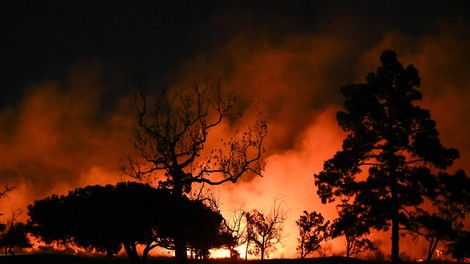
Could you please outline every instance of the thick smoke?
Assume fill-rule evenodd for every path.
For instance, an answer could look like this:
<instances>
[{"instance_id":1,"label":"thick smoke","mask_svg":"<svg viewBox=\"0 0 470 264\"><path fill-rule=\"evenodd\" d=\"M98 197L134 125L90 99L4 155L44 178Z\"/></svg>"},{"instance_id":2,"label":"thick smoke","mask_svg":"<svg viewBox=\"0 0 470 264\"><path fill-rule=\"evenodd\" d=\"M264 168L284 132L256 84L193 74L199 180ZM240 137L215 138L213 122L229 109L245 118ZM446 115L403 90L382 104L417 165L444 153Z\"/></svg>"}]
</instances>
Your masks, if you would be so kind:
<instances>
[{"instance_id":1,"label":"thick smoke","mask_svg":"<svg viewBox=\"0 0 470 264\"><path fill-rule=\"evenodd\" d=\"M119 163L131 147L130 129L132 122L125 102L114 102L113 112L103 111L103 87L100 83L101 74L100 65L93 63L79 63L70 70L69 75L64 81L45 81L34 87L17 108L8 109L2 112L1 119L4 125L1 132L0 153L2 162L0 166L1 184L8 184L17 188L9 193L7 199L2 199L2 212L8 213L10 209L20 208L24 210L26 205L53 193L65 193L71 189L89 184L99 184L119 182Z\"/></svg>"},{"instance_id":2,"label":"thick smoke","mask_svg":"<svg viewBox=\"0 0 470 264\"><path fill-rule=\"evenodd\" d=\"M443 25L434 35L415 36L398 32L384 32L380 39L360 48L364 41L362 36L337 36L333 28L324 34L292 34L273 41L268 34L255 35L244 31L208 55L199 56L185 67L182 75L186 76L195 69L203 69L202 73L215 72L221 76L226 89L236 91L244 121L253 121L260 111L269 118L267 149L268 153L265 177L246 182L221 187L220 195L223 206L227 213L234 208L260 208L269 209L276 197L284 197L290 209L285 229L285 248L281 247L274 256L294 257L298 232L294 222L304 210L320 212L330 220L337 215L334 206L322 205L316 195L316 189L313 183L313 175L322 169L323 161L329 158L340 148L344 135L336 124L335 115L343 102L338 88L349 83L364 82L365 75L378 67L380 53L386 49L396 50L403 65L414 64L422 77L421 88L424 98L419 104L430 111L433 119L437 122L443 144L447 147L457 147L462 156L449 171L462 168L469 172L470 147L468 137L470 127L468 118L470 94L470 79L464 70L470 68L469 39L462 34L462 28ZM389 254L390 234L377 233L373 236L387 255ZM339 252L345 248L343 242L335 239L332 251ZM425 247L418 243L421 249L408 254L415 258L424 256ZM413 242L402 239L402 251L406 253L409 246L417 247Z\"/></svg>"},{"instance_id":3,"label":"thick smoke","mask_svg":"<svg viewBox=\"0 0 470 264\"><path fill-rule=\"evenodd\" d=\"M320 204L312 177L322 169L323 162L340 149L344 134L336 124L335 115L343 103L339 88L349 83L362 82L367 73L375 70L379 64L379 55L385 49L395 49L402 64L414 64L422 77L423 108L429 109L436 122L445 146L458 148L462 156L450 170L463 168L470 173L470 141L468 137L470 133L470 78L467 72L470 67L470 39L466 30L467 21L442 21L425 27L433 28L418 34L413 33L426 26L413 24L414 13L407 10L404 22L411 26L387 28L389 21L378 19L368 20L362 16L347 15L344 7L332 5L328 10L329 15L319 16L325 9L316 10L317 19L300 20L294 16L278 17L276 12L258 18L254 13L242 14L240 10L225 10L208 25L212 34L222 33L220 37L205 35L208 47L189 58L173 76L177 82L203 78L214 79L221 78L222 87L227 91L234 91L237 97L237 110L242 118L235 124L226 124L216 132L223 137L229 137L235 128L243 129L262 115L268 119L267 164L264 176L214 188L220 196L222 210L228 217L231 209L269 209L276 197L283 197L290 208L285 228L286 242L270 257L295 257L298 232L294 222L304 210L321 212L328 220L337 216L334 206ZM131 151L133 116L126 96L109 96L115 93L106 82L108 76L100 64L87 62L75 65L63 80L44 81L33 87L20 104L0 112L0 121L4 124L0 130L1 184L15 184L18 188L9 194L9 199L1 199L1 213L16 208L25 208L27 204L52 193L64 193L71 189L89 184L113 183L122 179L127 180L120 172L121 159ZM390 236L377 234L376 238L382 242L384 252L388 254ZM313 28L298 28L285 26L302 22L316 24ZM344 250L343 241L333 241L333 252ZM413 243L403 241L403 251ZM413 257L422 257L415 249Z\"/></svg>"}]
</instances>

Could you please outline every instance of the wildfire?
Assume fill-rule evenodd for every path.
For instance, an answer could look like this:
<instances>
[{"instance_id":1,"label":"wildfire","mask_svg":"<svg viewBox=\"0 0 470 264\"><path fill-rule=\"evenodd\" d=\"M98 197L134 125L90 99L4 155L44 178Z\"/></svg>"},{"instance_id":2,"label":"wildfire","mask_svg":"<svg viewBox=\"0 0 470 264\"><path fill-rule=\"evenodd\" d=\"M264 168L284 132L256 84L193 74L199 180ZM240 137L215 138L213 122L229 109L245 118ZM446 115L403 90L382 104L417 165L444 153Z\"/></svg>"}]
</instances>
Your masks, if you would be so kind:
<instances>
[{"instance_id":1,"label":"wildfire","mask_svg":"<svg viewBox=\"0 0 470 264\"><path fill-rule=\"evenodd\" d=\"M212 73L222 76L222 88L227 91L235 91L239 113L243 117L236 123L224 123L215 132L219 137L229 137L238 128L244 128L262 113L268 120L266 167L264 177L244 178L235 184L211 187L219 196L222 214L229 217L231 209L264 209L270 206L274 198L280 195L285 196L289 211L284 230L285 239L271 257L298 257L296 250L298 230L295 221L304 210L321 212L329 221L338 215L334 206L320 204L313 181L313 174L321 170L324 161L340 149L344 134L337 125L335 115L342 102L339 93L340 86L363 79L364 75L376 67L378 54L384 49L393 48L399 53L405 64L414 63L422 76L423 108L428 108L436 121L444 144L460 149L461 157L453 168L462 168L470 172L470 140L470 116L462 113L470 113L470 82L465 69L470 69L470 61L466 52L469 42L455 31L444 28L433 36L413 36L386 32L374 42L366 45L349 35L339 36L329 32L335 32L334 24L328 33L306 34L291 34L276 41L270 40L270 33L263 33L258 38L246 33L239 33L213 50L196 56L182 65L174 75L179 80L187 80L187 76L206 76ZM119 169L132 147L132 131L135 120L129 105L130 96L122 95L105 111L99 107L106 102L107 88L100 85L99 81L106 72L99 63L74 65L63 80L45 81L31 88L19 105L0 111L0 121L5 125L0 128L0 163L1 184L12 183L18 187L5 198L0 200L0 211L7 215L14 208L24 208L35 200L53 194L64 194L75 188L91 184L107 184L129 179ZM339 239L332 242L331 253L339 254L345 247ZM215 258L229 258L231 253L226 250L213 250L210 255ZM388 248L388 236L375 233L375 239L381 242L381 248ZM415 248L413 242L404 242L404 247ZM245 251L239 247L240 257L244 258ZM208 146L215 146L220 141L211 141ZM18 220L27 220L24 213Z\"/></svg>"}]
</instances>

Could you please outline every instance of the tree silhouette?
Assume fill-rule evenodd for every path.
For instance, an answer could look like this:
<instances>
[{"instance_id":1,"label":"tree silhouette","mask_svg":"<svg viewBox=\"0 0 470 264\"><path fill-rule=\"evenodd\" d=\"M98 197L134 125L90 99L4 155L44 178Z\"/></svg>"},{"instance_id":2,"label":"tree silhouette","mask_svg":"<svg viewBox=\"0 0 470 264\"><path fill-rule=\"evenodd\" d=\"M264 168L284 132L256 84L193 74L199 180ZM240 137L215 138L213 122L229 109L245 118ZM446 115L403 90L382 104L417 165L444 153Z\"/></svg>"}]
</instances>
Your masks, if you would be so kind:
<instances>
[{"instance_id":1,"label":"tree silhouette","mask_svg":"<svg viewBox=\"0 0 470 264\"><path fill-rule=\"evenodd\" d=\"M7 195L8 192L12 191L15 187L10 185L6 185L2 191L0 191L0 198L1 198Z\"/></svg>"},{"instance_id":2,"label":"tree silhouette","mask_svg":"<svg viewBox=\"0 0 470 264\"><path fill-rule=\"evenodd\" d=\"M264 166L261 158L264 151L263 145L267 130L265 121L259 121L245 132L237 133L228 140L222 139L221 146L213 149L206 149L206 144L212 129L222 124L224 120L228 121L233 117L230 113L235 104L233 96L223 97L219 82L211 83L196 82L184 87L180 86L170 89L162 95L150 96L144 86L143 82L138 82L139 93L136 97L135 104L138 114L138 126L135 137L135 144L138 155L129 159L129 166L123 170L133 177L140 179L158 177L163 171L164 179L160 178L159 186L171 189L173 196L181 196L190 192L194 183L217 185L229 182L235 183L242 175L249 173L260 175ZM185 241L175 240L175 253L177 260L184 261L187 257Z\"/></svg>"},{"instance_id":3,"label":"tree silhouette","mask_svg":"<svg viewBox=\"0 0 470 264\"><path fill-rule=\"evenodd\" d=\"M73 238L74 243L78 246L87 249L102 252L106 252L107 256L110 257L117 253L121 247L121 242L117 231L119 227L115 209L118 196L114 196L114 186L110 185L103 186L95 185L76 189L68 194L64 199L64 205L67 209L68 213L68 223L70 226L70 234Z\"/></svg>"},{"instance_id":4,"label":"tree silhouette","mask_svg":"<svg viewBox=\"0 0 470 264\"><path fill-rule=\"evenodd\" d=\"M470 233L469 231L465 231L460 233L458 237L454 242L450 243L446 246L447 248L447 253L450 253L451 256L457 260L457 262L461 262L462 259L470 257Z\"/></svg>"},{"instance_id":5,"label":"tree silhouette","mask_svg":"<svg viewBox=\"0 0 470 264\"><path fill-rule=\"evenodd\" d=\"M190 208L182 209L181 212L185 214L185 222L181 223L181 227L185 229L187 235L185 239L196 254L196 258L207 259L209 255L209 250L211 249L224 247L234 243L234 238L230 232L224 228L223 222L224 220L220 212L214 210L200 201L189 201ZM177 218L176 222L180 221L181 218Z\"/></svg>"},{"instance_id":6,"label":"tree silhouette","mask_svg":"<svg viewBox=\"0 0 470 264\"><path fill-rule=\"evenodd\" d=\"M2 198L7 195L7 193L14 189L16 187L11 186L7 184L1 192L0 190L0 198ZM0 223L0 231L3 231L6 227L6 225ZM0 217L1 216L4 214L0 213Z\"/></svg>"},{"instance_id":7,"label":"tree silhouette","mask_svg":"<svg viewBox=\"0 0 470 264\"><path fill-rule=\"evenodd\" d=\"M422 211L415 218L410 220L413 222L411 230L416 237L421 236L429 243L426 259L427 262L431 261L433 255L440 241L450 241L455 240L457 235L458 231L453 228L453 222L450 221L435 213L431 214L426 211Z\"/></svg>"},{"instance_id":8,"label":"tree silhouette","mask_svg":"<svg viewBox=\"0 0 470 264\"><path fill-rule=\"evenodd\" d=\"M342 204L338 206L339 210L339 217L335 219L331 227L332 231L331 230L333 238L344 235L346 242L346 257L350 257L363 251L368 250L377 250L372 241L365 237L370 231L366 216L358 209L349 204Z\"/></svg>"},{"instance_id":9,"label":"tree silhouette","mask_svg":"<svg viewBox=\"0 0 470 264\"><path fill-rule=\"evenodd\" d=\"M281 206L285 203L277 203L277 199L276 199L269 213L265 214L260 211L255 209L250 212L245 213L247 224L247 250L250 245L254 245L249 253L256 255L260 254L262 261L264 258L275 245L280 243L284 237L282 232L284 227L284 223L286 219L286 210Z\"/></svg>"},{"instance_id":10,"label":"tree silhouette","mask_svg":"<svg viewBox=\"0 0 470 264\"><path fill-rule=\"evenodd\" d=\"M0 245L4 250L5 255L15 255L13 249L17 247L18 248L31 248L32 245L27 235L27 229L24 223L14 221L13 218L8 227L0 234Z\"/></svg>"},{"instance_id":11,"label":"tree silhouette","mask_svg":"<svg viewBox=\"0 0 470 264\"><path fill-rule=\"evenodd\" d=\"M232 260L237 260L241 254L234 248L248 242L247 241L246 228L247 226L245 212L243 209L237 209L232 211L232 215L230 219L224 219L224 225L226 232L230 233L233 238L233 243L228 245L229 250L230 252L230 256Z\"/></svg>"},{"instance_id":12,"label":"tree silhouette","mask_svg":"<svg viewBox=\"0 0 470 264\"><path fill-rule=\"evenodd\" d=\"M166 221L160 229L158 235L161 239L159 245L171 250L175 250L175 240L185 241L189 249L194 253L193 257L203 259L208 257L210 249L223 247L234 242L231 234L224 229L223 218L218 209L207 205L202 200L191 200L185 197L181 197L178 201L175 201L175 206L172 211L172 215Z\"/></svg>"},{"instance_id":13,"label":"tree silhouette","mask_svg":"<svg viewBox=\"0 0 470 264\"><path fill-rule=\"evenodd\" d=\"M109 257L118 253L122 246L131 260L135 262L145 262L150 251L156 247L163 247L169 249L175 249L174 241L178 239L184 241L201 256L205 257L209 249L221 247L231 243L233 239L230 233L224 232L223 225L223 219L220 212L198 200L190 200L184 196L175 199L168 189L156 189L148 185L134 182L127 182L114 185L101 186L97 185L74 189L65 196L54 195L38 201L28 207L29 221L33 234L41 238L47 243L57 242L63 245L72 244L88 250L95 250L99 252L106 252ZM139 245L143 249L140 256L138 251Z\"/></svg>"},{"instance_id":14,"label":"tree silhouette","mask_svg":"<svg viewBox=\"0 0 470 264\"><path fill-rule=\"evenodd\" d=\"M46 244L58 243L56 244L64 245L71 241L71 236L69 218L70 218L69 213L70 209L64 202L64 196L52 195L41 200L37 200L32 204L28 206L28 213L29 219L27 224L34 235L41 238Z\"/></svg>"},{"instance_id":15,"label":"tree silhouette","mask_svg":"<svg viewBox=\"0 0 470 264\"><path fill-rule=\"evenodd\" d=\"M323 217L321 213L313 212L309 213L305 210L303 213L296 222L296 223L299 228L299 239L298 237L299 244L297 250L300 254L301 260L307 256L317 250L321 247L321 242L325 241L330 237L329 228L329 221L325 222Z\"/></svg>"},{"instance_id":16,"label":"tree silhouette","mask_svg":"<svg viewBox=\"0 0 470 264\"><path fill-rule=\"evenodd\" d=\"M29 223L34 234L42 239L47 243L57 242L64 245L73 244L89 250L93 249L98 251L106 252L109 257L118 252L122 244L130 259L137 262L141 260L145 261L150 250L157 246L158 230L163 229L163 225L171 221L178 207L173 202L173 198L167 190L153 188L148 185L130 182L128 183L119 183L115 186L110 185L102 186L98 185L75 189L65 196L54 195L38 201L28 207ZM137 248L139 244L144 246L142 257L138 257Z\"/></svg>"},{"instance_id":17,"label":"tree silhouette","mask_svg":"<svg viewBox=\"0 0 470 264\"><path fill-rule=\"evenodd\" d=\"M463 170L459 170L454 174L450 174L443 172L439 173L438 182L440 187L432 198L432 202L437 209L437 213L443 218L453 223L454 230L460 231L463 227L463 221L470 211L470 179Z\"/></svg>"},{"instance_id":18,"label":"tree silhouette","mask_svg":"<svg viewBox=\"0 0 470 264\"><path fill-rule=\"evenodd\" d=\"M467 187L470 186L470 178L467 177L464 171L460 170L453 175L442 173L438 173L438 182L440 186L439 190L431 197L432 202L436 209L432 214L422 209L418 209L409 220L408 228L412 235L416 238L420 236L424 238L429 244L427 257L427 261L431 260L438 245L442 241L447 242L454 241L458 236L459 232L462 232L464 226L463 221L470 210L470 189Z\"/></svg>"},{"instance_id":19,"label":"tree silhouette","mask_svg":"<svg viewBox=\"0 0 470 264\"><path fill-rule=\"evenodd\" d=\"M338 198L351 202L365 213L369 219L369 225L380 230L392 229L392 245L391 254L393 263L399 263L399 236L400 220L406 218L404 208L419 206L432 189L436 188L436 178L435 171L448 168L459 155L458 150L445 148L441 144L435 122L431 119L429 111L416 106L413 102L422 98L422 94L418 89L421 81L418 72L411 64L405 69L398 60L395 52L387 50L382 53L380 59L382 64L375 73L369 73L366 77L366 83L348 85L341 88L341 92L345 97L344 110L337 113L338 124L347 134L342 146L342 150L337 152L334 157L326 161L321 172L315 175L315 183L318 188L317 192L323 203L331 202ZM366 167L367 173L361 174Z\"/></svg>"}]
</instances>

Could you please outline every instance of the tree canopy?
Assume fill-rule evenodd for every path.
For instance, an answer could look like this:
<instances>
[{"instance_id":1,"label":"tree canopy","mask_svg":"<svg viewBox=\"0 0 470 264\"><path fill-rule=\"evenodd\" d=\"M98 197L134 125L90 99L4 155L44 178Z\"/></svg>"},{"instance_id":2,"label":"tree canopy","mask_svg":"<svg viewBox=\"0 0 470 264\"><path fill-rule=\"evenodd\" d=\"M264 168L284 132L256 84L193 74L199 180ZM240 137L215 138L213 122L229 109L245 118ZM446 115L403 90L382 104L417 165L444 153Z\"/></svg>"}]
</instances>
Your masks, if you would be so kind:
<instances>
[{"instance_id":1,"label":"tree canopy","mask_svg":"<svg viewBox=\"0 0 470 264\"><path fill-rule=\"evenodd\" d=\"M404 67L398 60L395 52L386 49L380 56L381 65L376 71L367 75L365 83L352 84L342 87L341 92L345 98L343 111L337 113L338 124L347 134L340 151L324 163L323 170L315 175L315 183L318 188L317 192L323 203L332 202L337 198L352 203L367 217L369 226L381 230L392 229L392 261L396 264L399 260L399 234L400 222L407 217L404 209L418 206L438 187L436 171L447 169L459 155L457 149L444 147L440 141L435 121L431 119L430 112L413 103L423 98L419 90L420 78L417 69L411 65Z\"/></svg>"},{"instance_id":2,"label":"tree canopy","mask_svg":"<svg viewBox=\"0 0 470 264\"><path fill-rule=\"evenodd\" d=\"M210 249L226 247L234 243L234 238L231 233L224 226L224 219L218 210L215 210L198 200L186 200L185 205L178 210L173 222L170 225L168 229L171 233L169 236L174 238L181 237L187 242L188 246L196 255L195 257L205 259L208 257Z\"/></svg>"},{"instance_id":3,"label":"tree canopy","mask_svg":"<svg viewBox=\"0 0 470 264\"><path fill-rule=\"evenodd\" d=\"M438 182L440 186L438 190L429 198L434 206L434 210L430 212L421 208L412 213L406 228L415 239L422 236L429 244L427 256L427 261L431 260L439 243L444 242L452 242L459 238L464 227L463 221L470 210L470 179L463 170L459 170L455 174L441 173L438 174Z\"/></svg>"},{"instance_id":4,"label":"tree canopy","mask_svg":"<svg viewBox=\"0 0 470 264\"><path fill-rule=\"evenodd\" d=\"M192 201L184 197L177 199L166 189L156 189L148 185L132 182L128 182L102 186L98 185L75 189L65 196L54 195L38 201L28 207L28 213L30 217L29 224L32 228L33 233L43 239L46 243L73 244L89 250L104 251L110 256L116 253L124 246L125 251L131 259L136 261L145 260L152 249L158 246L174 249L174 241L181 237L195 248L207 250L214 247L220 247L231 238L219 232L222 224L222 217L219 212L205 205L200 201ZM137 245L143 245L142 257L138 256ZM223 236L226 240L219 239Z\"/></svg>"},{"instance_id":5,"label":"tree canopy","mask_svg":"<svg viewBox=\"0 0 470 264\"><path fill-rule=\"evenodd\" d=\"M447 252L450 253L453 258L457 259L458 262L465 258L469 258L470 256L470 233L469 231L465 231L460 233L458 238L453 242L448 244L447 247Z\"/></svg>"},{"instance_id":6,"label":"tree canopy","mask_svg":"<svg viewBox=\"0 0 470 264\"><path fill-rule=\"evenodd\" d=\"M61 244L72 243L80 247L91 250L104 251L110 256L118 252L122 244L130 258L134 259L138 258L136 248L136 244L143 244L147 250L144 254L154 247L153 242L155 238L153 237L154 229L161 223L164 216L168 214L169 210L172 206L169 192L138 183L129 182L127 183L120 183L115 186L111 185L102 186L96 185L75 189L65 196L53 195L44 199L36 201L28 207L29 220L34 234L40 237L47 243L55 242ZM147 203L153 204L150 208Z\"/></svg>"},{"instance_id":7,"label":"tree canopy","mask_svg":"<svg viewBox=\"0 0 470 264\"><path fill-rule=\"evenodd\" d=\"M299 252L302 259L319 249L321 247L321 243L327 240L330 236L330 230L329 221L324 222L324 218L321 213L304 211L303 213L296 222L296 223L299 228L299 236L298 240L299 244L296 250Z\"/></svg>"},{"instance_id":8,"label":"tree canopy","mask_svg":"<svg viewBox=\"0 0 470 264\"><path fill-rule=\"evenodd\" d=\"M0 233L0 247L4 249L5 255L15 255L13 248L31 248L32 245L27 235L27 228L24 223L18 222L12 220L9 224L7 228Z\"/></svg>"},{"instance_id":9,"label":"tree canopy","mask_svg":"<svg viewBox=\"0 0 470 264\"><path fill-rule=\"evenodd\" d=\"M366 237L364 237L370 233L368 222L367 224L368 216L360 212L360 209L354 207L354 205L344 203L337 206L339 213L339 217L334 220L331 226L331 236L334 238L341 236L344 236L346 241L346 257L352 256L366 250L377 250L372 241Z\"/></svg>"}]
</instances>

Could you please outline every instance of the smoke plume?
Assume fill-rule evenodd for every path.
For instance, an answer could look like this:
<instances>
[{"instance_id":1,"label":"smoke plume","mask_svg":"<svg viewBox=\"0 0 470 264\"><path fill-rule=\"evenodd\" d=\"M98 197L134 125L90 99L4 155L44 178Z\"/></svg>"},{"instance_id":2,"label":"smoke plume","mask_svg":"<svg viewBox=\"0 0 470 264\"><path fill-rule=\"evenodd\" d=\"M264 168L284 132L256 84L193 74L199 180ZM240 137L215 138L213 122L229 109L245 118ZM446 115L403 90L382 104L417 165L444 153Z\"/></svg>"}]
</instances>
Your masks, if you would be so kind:
<instances>
[{"instance_id":1,"label":"smoke plume","mask_svg":"<svg viewBox=\"0 0 470 264\"><path fill-rule=\"evenodd\" d=\"M285 228L285 243L270 257L295 257L298 232L294 222L304 210L321 212L330 221L337 215L334 206L320 204L312 176L322 170L323 162L340 149L344 134L337 125L334 115L342 108L341 86L364 81L364 76L378 67L380 53L387 48L397 52L398 58L404 65L413 64L420 71L423 99L420 103L422 107L430 110L445 146L458 148L462 156L450 170L463 169L470 172L470 115L470 77L467 72L470 67L470 39L467 32L468 20L459 17L444 19L438 11L434 20L425 17L414 24L415 13L409 10L405 11L403 21L396 25L389 20L381 19L384 11L377 5L366 15L362 9L356 13L344 7L361 9L351 4L347 6L327 5L310 6L305 12L312 12L311 16L282 15L283 7L278 6L265 14L261 5L248 12L238 5L233 4L212 17L209 24L194 31L195 44L202 46L167 78L176 84L195 79L221 79L223 90L235 92L240 120L217 131L223 137L229 137L235 128L243 129L262 115L268 119L268 136L266 146L266 170L262 178L245 179L237 183L211 188L220 194L222 212L229 216L232 209L269 209L276 197L282 197L290 208ZM11 209L24 208L35 200L54 193L62 194L74 188L92 184L114 183L121 180L129 180L119 170L122 160L132 149L132 132L134 116L128 96L113 86L124 79L119 74L106 69L107 64L95 61L75 62L63 78L55 80L43 80L30 88L21 102L0 111L0 121L3 125L0 129L0 184L11 184L18 187L5 199L0 200L0 212L8 213ZM376 234L376 238L382 242L382 249L388 254L389 236ZM333 252L339 252L345 248L341 241L333 241ZM403 240L402 251L414 244ZM415 252L414 257L421 257L421 252Z\"/></svg>"}]
</instances>

